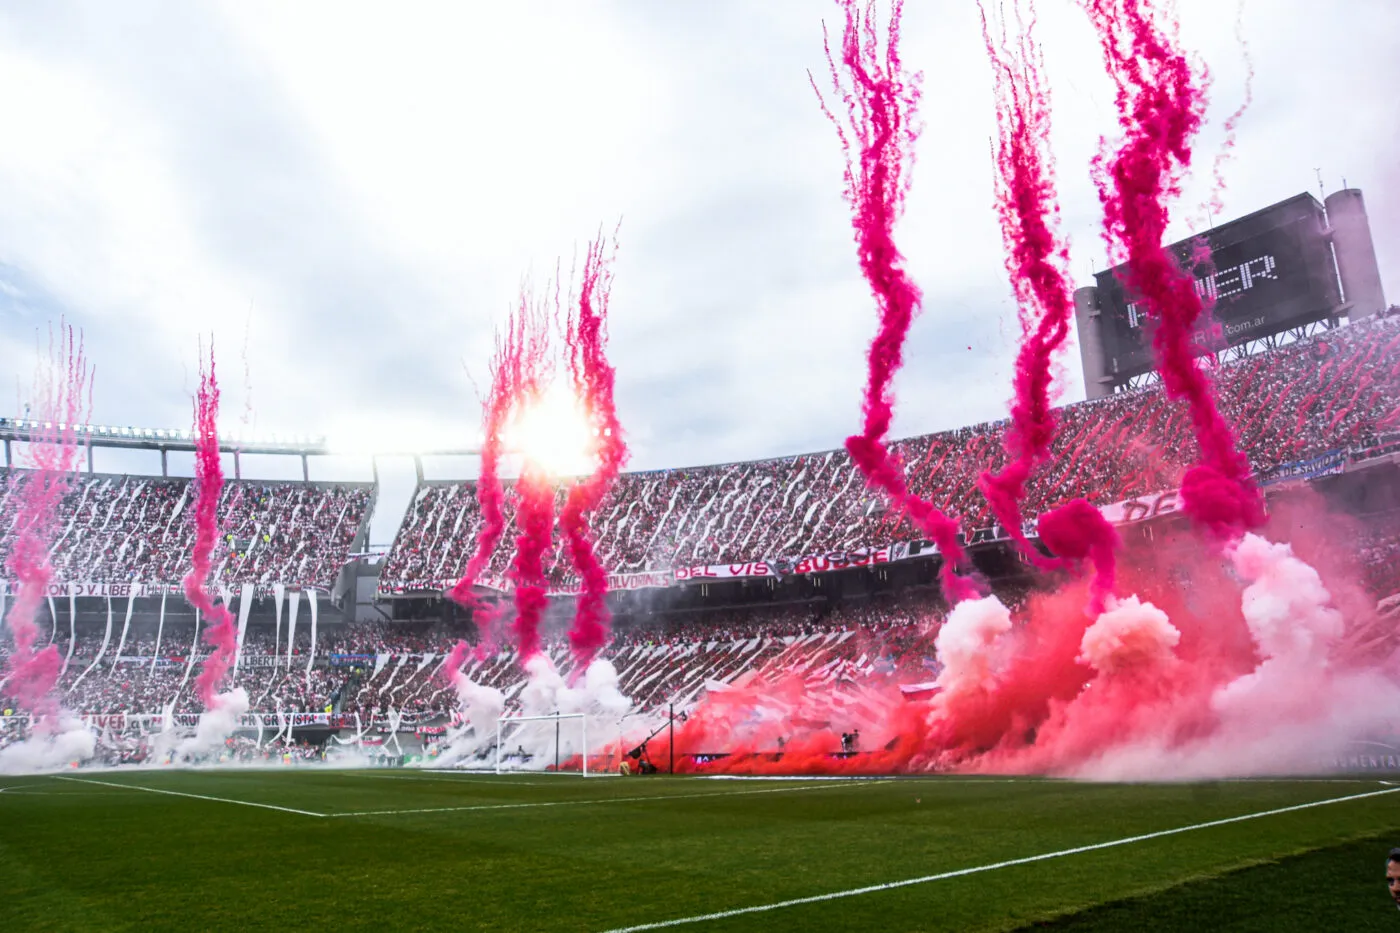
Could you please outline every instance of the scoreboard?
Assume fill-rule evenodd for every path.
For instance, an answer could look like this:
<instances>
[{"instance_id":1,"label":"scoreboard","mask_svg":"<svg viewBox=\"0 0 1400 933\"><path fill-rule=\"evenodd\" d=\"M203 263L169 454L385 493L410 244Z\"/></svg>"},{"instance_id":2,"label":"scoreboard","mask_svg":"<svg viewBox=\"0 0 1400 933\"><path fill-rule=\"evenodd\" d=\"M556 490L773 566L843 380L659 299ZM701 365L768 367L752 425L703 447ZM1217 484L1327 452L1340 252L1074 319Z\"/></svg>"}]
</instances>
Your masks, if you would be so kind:
<instances>
[{"instance_id":1,"label":"scoreboard","mask_svg":"<svg viewBox=\"0 0 1400 933\"><path fill-rule=\"evenodd\" d=\"M1203 354L1333 316L1342 302L1323 206L1310 194L1302 194L1168 247L1182 268L1192 274L1206 309L1194 334ZM1138 299L1124 283L1128 270L1126 263L1095 276L1105 370L1112 376L1129 377L1155 368L1151 339L1157 313Z\"/></svg>"}]
</instances>

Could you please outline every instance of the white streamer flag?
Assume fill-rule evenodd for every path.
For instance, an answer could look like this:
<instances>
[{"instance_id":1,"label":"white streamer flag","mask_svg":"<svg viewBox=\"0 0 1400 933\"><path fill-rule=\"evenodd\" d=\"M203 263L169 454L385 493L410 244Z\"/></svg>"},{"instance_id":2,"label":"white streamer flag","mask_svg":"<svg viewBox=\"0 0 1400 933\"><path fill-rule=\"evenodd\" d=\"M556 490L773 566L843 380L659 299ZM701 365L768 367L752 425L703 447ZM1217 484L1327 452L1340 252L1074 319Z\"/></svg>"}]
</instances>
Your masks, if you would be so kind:
<instances>
[{"instance_id":1,"label":"white streamer flag","mask_svg":"<svg viewBox=\"0 0 1400 933\"><path fill-rule=\"evenodd\" d=\"M307 590L311 619L311 638L306 669L307 675L311 672L314 662L316 651L318 615L317 591L313 588Z\"/></svg>"},{"instance_id":2,"label":"white streamer flag","mask_svg":"<svg viewBox=\"0 0 1400 933\"><path fill-rule=\"evenodd\" d=\"M237 673L244 645L247 623L250 612L254 590L254 585L250 583L243 583L239 593L239 601L237 643L233 667L234 673Z\"/></svg>"},{"instance_id":3,"label":"white streamer flag","mask_svg":"<svg viewBox=\"0 0 1400 933\"><path fill-rule=\"evenodd\" d=\"M290 603L288 633L287 664L289 669L292 662L296 625L299 609L301 592L297 589L290 592Z\"/></svg>"}]
</instances>

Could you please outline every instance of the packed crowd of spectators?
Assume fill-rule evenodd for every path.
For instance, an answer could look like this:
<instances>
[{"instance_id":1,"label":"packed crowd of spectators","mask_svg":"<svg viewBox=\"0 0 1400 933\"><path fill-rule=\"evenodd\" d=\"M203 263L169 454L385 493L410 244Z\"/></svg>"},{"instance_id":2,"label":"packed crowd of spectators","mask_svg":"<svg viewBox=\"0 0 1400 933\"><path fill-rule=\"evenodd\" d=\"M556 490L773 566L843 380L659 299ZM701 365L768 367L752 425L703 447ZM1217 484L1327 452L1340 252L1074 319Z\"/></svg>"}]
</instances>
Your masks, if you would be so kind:
<instances>
[{"instance_id":1,"label":"packed crowd of spectators","mask_svg":"<svg viewBox=\"0 0 1400 933\"><path fill-rule=\"evenodd\" d=\"M845 552L919 537L913 528L869 490L843 449L772 460L622 475L593 519L603 565L622 573ZM1400 318L1388 317L1337 329L1219 367L1214 374L1220 405L1257 474L1336 450L1367 452L1400 430L1400 367L1393 362L1400 343ZM1161 387L1150 387L1058 409L1058 429L1051 460L1038 469L1029 490L1025 513L1030 517L1078 496L1102 504L1172 488L1196 453L1186 406L1167 399ZM420 485L381 574L380 590L387 593L438 589L462 573L481 521L472 482L434 483ZM990 527L994 520L975 482L982 471L1003 466L1006 420L907 439L893 444L911 489L958 517L966 531ZM572 575L561 542L548 562L554 582L566 582ZM498 548L489 572L504 574L510 548Z\"/></svg>"},{"instance_id":2,"label":"packed crowd of spectators","mask_svg":"<svg viewBox=\"0 0 1400 933\"><path fill-rule=\"evenodd\" d=\"M370 484L334 485L232 481L224 485L218 517L222 538L214 552L214 585L233 586L244 583L331 587L368 518L374 490ZM87 474L74 477L60 509L53 554L54 580L109 583L136 581L175 585L187 574L195 535L193 522L195 489L190 479ZM14 469L0 489L0 528L11 528L31 473ZM15 537L0 535L0 566L7 558Z\"/></svg>"},{"instance_id":3,"label":"packed crowd of spectators","mask_svg":"<svg viewBox=\"0 0 1400 933\"><path fill-rule=\"evenodd\" d=\"M1369 523L1357 538L1357 555L1365 586L1373 593L1383 596L1400 593L1400 513L1392 513Z\"/></svg>"},{"instance_id":4,"label":"packed crowd of spectators","mask_svg":"<svg viewBox=\"0 0 1400 933\"><path fill-rule=\"evenodd\" d=\"M475 626L434 623L344 624L340 631L329 630L313 652L300 639L290 665L283 650L274 656L265 633L249 633L238 667L225 687L247 690L251 712L327 711L367 724L397 715L415 721L451 713L456 696L442 675L443 662L459 638L475 643ZM935 592L915 591L898 598L846 605L812 602L618 617L609 655L617 660L624 690L644 680L642 695L664 697L673 693L686 666L670 670L671 661L682 656L727 656L735 663L716 673L734 675L782 653L793 643L848 634L870 654L909 655L915 649L931 655L930 634L943 617L943 604ZM121 655L101 650L102 632L82 629L72 653L65 642L57 643L65 663L57 688L65 709L82 715L196 713L202 710L194 682L208 648L189 658L188 626L183 644L154 656L156 640L145 633L130 638ZM501 649L468 663L472 678L505 688L522 677L514 651ZM565 630L558 628L546 634L545 650L565 674L570 668ZM14 704L0 683L0 705Z\"/></svg>"},{"instance_id":5,"label":"packed crowd of spectators","mask_svg":"<svg viewBox=\"0 0 1400 933\"><path fill-rule=\"evenodd\" d=\"M901 683L926 683L937 675L934 640L948 609L936 589L912 588L863 600L831 601L824 598L708 609L685 608L619 614L606 655L618 670L620 688L640 706L693 701L701 692L753 672L793 671L828 684L884 676ZM231 685L247 690L252 712L330 712L362 727L396 721L413 723L450 715L456 705L456 694L444 676L443 663L458 639L476 644L474 625L441 621L345 623L323 629L315 645L299 630L289 664L286 640L263 628L250 628ZM65 708L83 714L131 713L200 712L202 705L195 693L195 677L207 647L189 658L193 630L189 622L165 626L158 654L156 640L149 631L132 632L118 654L113 644L104 653L100 627L80 628L78 642L70 653L64 631L57 632L59 653L67 662L58 686ZM1379 513L1356 526L1357 571L1377 598L1400 592L1400 513ZM500 648L472 654L464 669L473 680L513 693L524 677L513 650ZM566 611L550 612L544 634L544 649L565 677L570 672ZM1034 591L1030 579L997 580L994 592L1020 620ZM12 703L0 684L0 702Z\"/></svg>"}]
</instances>

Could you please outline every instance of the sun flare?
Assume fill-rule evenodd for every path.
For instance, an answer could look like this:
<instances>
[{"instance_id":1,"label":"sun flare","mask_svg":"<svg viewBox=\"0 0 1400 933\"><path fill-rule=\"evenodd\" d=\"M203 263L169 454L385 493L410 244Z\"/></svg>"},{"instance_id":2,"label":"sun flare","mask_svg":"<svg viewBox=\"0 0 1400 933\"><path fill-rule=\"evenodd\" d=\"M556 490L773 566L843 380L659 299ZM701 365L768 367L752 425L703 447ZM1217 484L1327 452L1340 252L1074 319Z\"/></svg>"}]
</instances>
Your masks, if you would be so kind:
<instances>
[{"instance_id":1,"label":"sun flare","mask_svg":"<svg viewBox=\"0 0 1400 933\"><path fill-rule=\"evenodd\" d=\"M589 420L582 404L572 392L555 384L537 396L522 403L505 434L506 446L552 476L579 476L591 473L597 466L596 440Z\"/></svg>"}]
</instances>

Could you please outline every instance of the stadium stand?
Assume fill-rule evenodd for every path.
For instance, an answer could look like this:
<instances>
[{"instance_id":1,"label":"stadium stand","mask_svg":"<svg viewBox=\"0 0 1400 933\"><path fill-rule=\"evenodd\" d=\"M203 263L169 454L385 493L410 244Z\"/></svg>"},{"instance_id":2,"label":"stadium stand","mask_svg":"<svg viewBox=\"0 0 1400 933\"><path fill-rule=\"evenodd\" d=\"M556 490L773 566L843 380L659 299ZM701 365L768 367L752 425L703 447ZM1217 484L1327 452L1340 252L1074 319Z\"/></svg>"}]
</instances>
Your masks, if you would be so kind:
<instances>
[{"instance_id":1,"label":"stadium stand","mask_svg":"<svg viewBox=\"0 0 1400 933\"><path fill-rule=\"evenodd\" d=\"M595 520L604 564L623 572L816 553L886 543L914 533L870 494L842 451L830 451L771 460L624 475ZM817 600L723 608L679 607L619 616L608 655L619 671L621 689L643 708L687 700L755 673L781 671L826 684L883 674L901 682L928 681L935 675L933 642L944 608L934 591L908 588L861 601ZM1400 318L1391 316L1327 333L1222 367L1215 373L1222 401L1257 472L1338 450L1358 461L1400 448L1400 366L1392 362L1400 342ZM438 673L454 641L475 636L468 623L445 621L440 612L433 620L325 625L314 644L304 627L289 650L263 619L249 627L233 684L248 690L253 712L331 711L337 722L421 721L451 716L456 700ZM219 516L227 537L216 557L219 583L330 587L346 560L374 505L372 485L229 482ZM1171 487L1192 450L1184 411L1151 387L1061 409L1056 456L1031 489L1031 513L1079 494L1105 503ZM186 514L192 486L184 479L81 475L68 493L54 558L58 580L139 580L177 584L186 567L193 536ZM75 645L61 623L49 635L66 662L59 686L66 708L84 714L198 712L193 680L205 646L196 647L189 616L164 623L159 649L148 616L115 648L101 625L79 621ZM477 527L476 501L471 483L420 484L382 571L381 591L431 590L460 571ZM954 507L972 528L988 519L974 480L980 469L1001 464L1004 421L914 438L896 444L914 489ZM1382 602L1400 592L1400 511L1370 514L1354 536L1360 580ZM521 670L509 650L469 663L468 676L508 692L520 689ZM0 493L0 522L12 523L21 470ZM1393 641L1393 625L1356 635L1366 651ZM1024 602L1024 583L992 581L1009 606ZM562 671L569 669L564 641L556 629L546 648ZM501 572L508 549L502 547L494 569ZM11 542L0 537L0 560Z\"/></svg>"},{"instance_id":2,"label":"stadium stand","mask_svg":"<svg viewBox=\"0 0 1400 933\"><path fill-rule=\"evenodd\" d=\"M237 482L225 483L218 522L225 538L214 554L214 586L246 584L331 587L369 517L374 495L373 485ZM188 569L195 531L188 518L194 487L189 479L84 474L74 480L60 510L59 529L52 556L56 581L124 582L133 580L177 586ZM11 528L27 472L18 469L0 492L0 527ZM7 558L14 538L0 535L0 566Z\"/></svg>"},{"instance_id":3,"label":"stadium stand","mask_svg":"<svg viewBox=\"0 0 1400 933\"><path fill-rule=\"evenodd\" d=\"M868 490L844 451L828 451L778 459L623 475L597 514L598 550L606 566L623 573L784 558L878 546L918 537L911 526ZM1392 362L1400 340L1400 319L1388 316L1340 328L1219 367L1215 375L1221 404L1257 474L1332 451L1349 451L1354 457L1392 441L1400 430L1400 366ZM1026 507L1031 516L1077 496L1102 504L1172 488L1195 452L1185 407L1167 399L1157 386L1059 409L1060 427L1052 459L1034 478ZM380 593L434 591L460 575L481 520L471 482L428 482L418 488L380 576ZM975 483L981 470L1004 463L1003 438L1008 422L998 421L907 439L894 445L912 489L959 516L966 530L990 527L991 515ZM561 549L554 554L552 579L566 580L568 566ZM501 548L490 570L503 573L508 549Z\"/></svg>"},{"instance_id":4,"label":"stadium stand","mask_svg":"<svg viewBox=\"0 0 1400 933\"><path fill-rule=\"evenodd\" d=\"M914 588L857 602L821 600L708 609L687 609L619 616L607 655L619 673L619 688L643 711L674 702L681 709L705 690L720 690L753 674L769 679L797 677L807 685L824 685L836 702L860 702L855 683L911 684L931 681L938 674L933 644L947 608L935 589ZM441 675L441 665L457 639L476 637L472 625L440 622L346 623L324 632L314 651L307 632L300 632L289 654L284 640L274 656L272 631L249 631L232 685L248 690L252 712L332 711L335 722L362 727L399 721L411 725L452 716L456 697ZM112 652L102 657L102 631L90 624L69 655L67 633L58 628L56 643L68 664L59 684L66 707L79 714L159 713L172 704L176 713L197 713L202 706L193 692L193 673L203 654L187 657L194 634L189 622L166 624L158 660L154 636L144 631L129 638L119 661ZM1383 512L1361 525L1357 538L1363 576L1374 596L1400 599L1392 555L1400 554L1400 514ZM524 677L513 651L502 650L463 668L473 680L516 696ZM1019 616L1032 590L1027 580L997 581L994 591ZM562 674L571 670L566 641L558 629L546 638L545 650ZM1373 633L1364 619L1355 636L1358 641L1393 640L1393 623Z\"/></svg>"}]
</instances>

